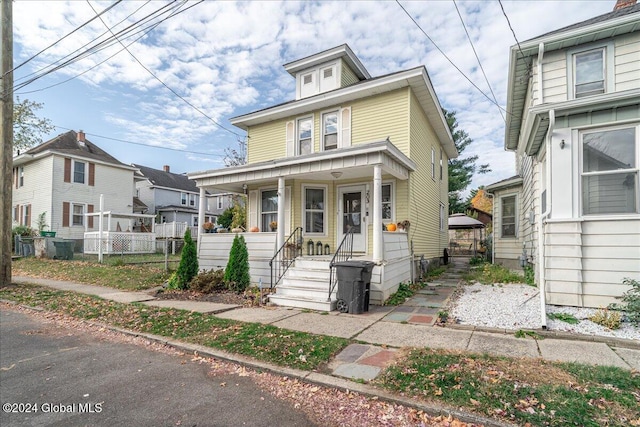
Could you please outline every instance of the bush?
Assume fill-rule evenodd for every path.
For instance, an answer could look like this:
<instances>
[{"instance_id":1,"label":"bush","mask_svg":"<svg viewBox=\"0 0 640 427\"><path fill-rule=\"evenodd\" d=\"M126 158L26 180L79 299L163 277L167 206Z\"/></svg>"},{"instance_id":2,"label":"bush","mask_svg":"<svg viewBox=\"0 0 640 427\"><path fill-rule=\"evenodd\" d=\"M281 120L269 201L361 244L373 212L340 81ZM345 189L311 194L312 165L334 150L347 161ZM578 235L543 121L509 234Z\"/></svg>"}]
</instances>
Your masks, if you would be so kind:
<instances>
[{"instance_id":1,"label":"bush","mask_svg":"<svg viewBox=\"0 0 640 427\"><path fill-rule=\"evenodd\" d=\"M224 270L220 269L216 270L212 269L208 271L203 271L193 278L189 284L189 289L193 291L205 293L213 293L220 292L226 289L226 286L224 280Z\"/></svg>"},{"instance_id":2,"label":"bush","mask_svg":"<svg viewBox=\"0 0 640 427\"><path fill-rule=\"evenodd\" d=\"M472 256L469 261L469 265L474 266L484 264L487 262L483 256Z\"/></svg>"},{"instance_id":3,"label":"bush","mask_svg":"<svg viewBox=\"0 0 640 427\"><path fill-rule=\"evenodd\" d=\"M231 224L233 220L234 211L232 207L228 207L217 219L217 224L223 227L224 228L230 228Z\"/></svg>"},{"instance_id":4,"label":"bush","mask_svg":"<svg viewBox=\"0 0 640 427\"><path fill-rule=\"evenodd\" d=\"M240 293L246 289L250 284L250 280L248 254L246 243L243 236L236 234L231 249L228 263L227 264L224 275L224 280L230 290Z\"/></svg>"},{"instance_id":5,"label":"bush","mask_svg":"<svg viewBox=\"0 0 640 427\"><path fill-rule=\"evenodd\" d=\"M626 278L621 282L625 285L631 286L630 290L624 293L622 297L618 297L623 301L624 304L610 304L608 308L616 310L622 310L626 311L626 316L630 322L636 325L640 325L640 284L637 280Z\"/></svg>"},{"instance_id":6,"label":"bush","mask_svg":"<svg viewBox=\"0 0 640 427\"><path fill-rule=\"evenodd\" d=\"M621 322L621 316L620 312L614 311L610 311L607 309L599 309L588 319L595 323L610 329L619 329Z\"/></svg>"},{"instance_id":7,"label":"bush","mask_svg":"<svg viewBox=\"0 0 640 427\"><path fill-rule=\"evenodd\" d=\"M18 235L26 237L30 236L34 236L37 234L35 230L30 227L24 226L17 226L12 228L12 234L13 236Z\"/></svg>"},{"instance_id":8,"label":"bush","mask_svg":"<svg viewBox=\"0 0 640 427\"><path fill-rule=\"evenodd\" d=\"M525 283L532 286L535 285L535 272L534 268L530 265L528 265L524 267L524 277Z\"/></svg>"},{"instance_id":9,"label":"bush","mask_svg":"<svg viewBox=\"0 0 640 427\"><path fill-rule=\"evenodd\" d=\"M192 239L190 229L186 229L184 237L185 244L182 250L180 263L175 273L175 278L176 282L172 286L177 286L178 289L186 289L193 277L197 276L198 270L197 250L195 243ZM172 284L170 279L170 286Z\"/></svg>"}]
</instances>

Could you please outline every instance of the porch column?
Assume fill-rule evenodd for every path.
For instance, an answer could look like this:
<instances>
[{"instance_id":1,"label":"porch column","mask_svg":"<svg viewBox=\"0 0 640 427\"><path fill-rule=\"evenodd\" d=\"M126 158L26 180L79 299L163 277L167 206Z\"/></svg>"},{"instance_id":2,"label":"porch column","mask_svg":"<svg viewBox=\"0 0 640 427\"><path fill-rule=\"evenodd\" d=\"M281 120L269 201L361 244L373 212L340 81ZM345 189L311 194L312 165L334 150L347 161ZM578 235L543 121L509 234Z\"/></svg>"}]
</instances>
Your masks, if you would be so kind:
<instances>
[{"instance_id":1,"label":"porch column","mask_svg":"<svg viewBox=\"0 0 640 427\"><path fill-rule=\"evenodd\" d=\"M285 222L285 181L284 177L278 177L278 183L277 200L278 204L277 221L277 247L280 248L284 244L285 234L285 228L284 230Z\"/></svg>"},{"instance_id":2,"label":"porch column","mask_svg":"<svg viewBox=\"0 0 640 427\"><path fill-rule=\"evenodd\" d=\"M205 205L206 201L205 190L202 186L200 189L199 199L198 218L198 235L202 234L204 229L203 229L205 213Z\"/></svg>"},{"instance_id":3,"label":"porch column","mask_svg":"<svg viewBox=\"0 0 640 427\"><path fill-rule=\"evenodd\" d=\"M383 258L383 245L382 222L382 205L381 201L382 193L382 165L375 165L374 168L373 191L373 202L371 208L373 215L373 262L381 262Z\"/></svg>"}]
</instances>

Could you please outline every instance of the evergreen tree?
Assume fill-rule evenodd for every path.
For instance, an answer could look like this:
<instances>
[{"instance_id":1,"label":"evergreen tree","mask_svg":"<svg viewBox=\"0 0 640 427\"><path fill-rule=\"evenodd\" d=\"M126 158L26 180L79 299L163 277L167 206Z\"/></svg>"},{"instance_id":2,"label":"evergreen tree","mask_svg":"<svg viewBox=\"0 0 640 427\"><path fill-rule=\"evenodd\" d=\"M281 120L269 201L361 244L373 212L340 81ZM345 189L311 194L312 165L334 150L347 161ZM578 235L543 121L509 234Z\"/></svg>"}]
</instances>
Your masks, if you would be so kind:
<instances>
[{"instance_id":1,"label":"evergreen tree","mask_svg":"<svg viewBox=\"0 0 640 427\"><path fill-rule=\"evenodd\" d=\"M248 254L246 243L244 238L242 235L236 234L231 249L228 263L225 270L224 279L229 289L238 292L244 291L250 284L250 280Z\"/></svg>"},{"instance_id":2,"label":"evergreen tree","mask_svg":"<svg viewBox=\"0 0 640 427\"><path fill-rule=\"evenodd\" d=\"M453 138L454 143L459 154L458 158L454 159L449 159L448 163L449 199L449 212L454 213L465 212L469 205L462 200L462 193L470 184L475 173L482 174L487 173L491 171L488 164L477 166L478 155L463 158L462 153L473 141L465 131L458 128L458 125L455 112L442 109Z\"/></svg>"},{"instance_id":3,"label":"evergreen tree","mask_svg":"<svg viewBox=\"0 0 640 427\"><path fill-rule=\"evenodd\" d=\"M198 267L197 250L196 246L191 236L190 228L187 228L184 236L185 244L182 250L180 263L176 272L175 279L176 281L175 285L180 289L187 289L189 283L198 273L199 265Z\"/></svg>"}]
</instances>

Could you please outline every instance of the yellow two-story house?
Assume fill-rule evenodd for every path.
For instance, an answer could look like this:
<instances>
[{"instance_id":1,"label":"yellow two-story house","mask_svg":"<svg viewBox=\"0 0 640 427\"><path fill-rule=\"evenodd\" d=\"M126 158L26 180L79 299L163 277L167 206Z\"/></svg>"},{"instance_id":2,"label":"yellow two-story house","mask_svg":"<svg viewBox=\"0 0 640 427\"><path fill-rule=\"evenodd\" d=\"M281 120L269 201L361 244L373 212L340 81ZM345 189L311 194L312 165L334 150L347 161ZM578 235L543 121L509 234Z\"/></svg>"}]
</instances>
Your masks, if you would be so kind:
<instances>
[{"instance_id":1,"label":"yellow two-story house","mask_svg":"<svg viewBox=\"0 0 640 427\"><path fill-rule=\"evenodd\" d=\"M381 303L403 282L410 282L429 262L438 261L447 245L448 179L447 162L458 155L442 110L424 66L373 78L350 48L345 44L284 65L285 70L296 80L295 100L233 118L231 123L247 132L247 163L240 166L190 173L189 177L195 180L203 197L205 191L225 191L247 194L247 231L244 235L249 251L252 282L277 287L270 300L278 304L326 310L335 308L335 280L330 273L330 260L352 258L374 262L369 296L372 303ZM201 268L225 267L232 235L205 234L198 242ZM398 223L406 228L389 232Z\"/></svg>"}]
</instances>

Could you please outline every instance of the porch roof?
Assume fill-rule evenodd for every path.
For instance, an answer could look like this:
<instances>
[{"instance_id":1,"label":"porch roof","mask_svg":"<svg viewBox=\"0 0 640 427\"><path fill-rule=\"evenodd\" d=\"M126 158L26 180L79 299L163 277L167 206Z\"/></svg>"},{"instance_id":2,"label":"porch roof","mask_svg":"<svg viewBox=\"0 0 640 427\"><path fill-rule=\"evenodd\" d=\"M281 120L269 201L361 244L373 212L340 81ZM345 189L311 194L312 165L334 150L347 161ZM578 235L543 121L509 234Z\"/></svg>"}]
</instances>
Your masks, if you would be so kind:
<instances>
[{"instance_id":1,"label":"porch roof","mask_svg":"<svg viewBox=\"0 0 640 427\"><path fill-rule=\"evenodd\" d=\"M243 184L266 182L271 182L279 177L292 178L303 178L311 180L329 180L363 178L373 178L373 165L382 165L382 172L403 180L409 179L409 172L416 170L416 164L397 148L388 140L358 145L343 149L320 152L302 156L290 157L227 168L189 173L189 178L195 180L198 187L213 188L239 193L243 192Z\"/></svg>"}]
</instances>

